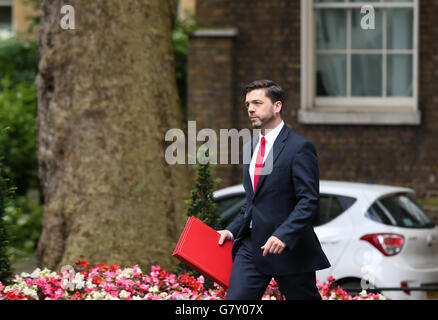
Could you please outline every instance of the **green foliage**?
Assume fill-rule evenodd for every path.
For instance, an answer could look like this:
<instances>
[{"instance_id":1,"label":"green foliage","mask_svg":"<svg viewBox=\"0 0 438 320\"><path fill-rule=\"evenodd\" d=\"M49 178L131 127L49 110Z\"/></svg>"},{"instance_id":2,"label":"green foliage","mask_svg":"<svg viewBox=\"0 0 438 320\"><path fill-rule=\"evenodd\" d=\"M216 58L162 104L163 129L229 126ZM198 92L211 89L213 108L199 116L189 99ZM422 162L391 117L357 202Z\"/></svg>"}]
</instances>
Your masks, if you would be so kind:
<instances>
[{"instance_id":1,"label":"green foliage","mask_svg":"<svg viewBox=\"0 0 438 320\"><path fill-rule=\"evenodd\" d=\"M35 129L37 113L37 104L36 89L33 83L28 84L24 83L17 84L14 89L6 77L0 81L3 88L0 92L0 129L7 128L6 133L0 136L0 155L4 157L3 168L5 175L11 179L13 184L18 188L18 194L24 195L29 188L39 188L36 142L37 138Z\"/></svg>"},{"instance_id":2,"label":"green foliage","mask_svg":"<svg viewBox=\"0 0 438 320\"><path fill-rule=\"evenodd\" d=\"M175 69L176 79L180 100L181 107L184 117L184 121L188 120L187 119L187 80L186 82L187 74L187 61L188 49L189 35L197 28L194 22L193 17L190 17L185 20L181 21L177 18L174 26L172 38L173 38L173 42L175 61Z\"/></svg>"},{"instance_id":3,"label":"green foliage","mask_svg":"<svg viewBox=\"0 0 438 320\"><path fill-rule=\"evenodd\" d=\"M36 133L35 126L37 114L37 96L34 82L38 71L38 42L12 40L0 41L0 130L7 128L7 132L0 136L0 156L4 156L3 167L5 175L11 179L11 183L18 188L17 193L21 195L25 194L29 188L39 188L38 173L38 165L36 153Z\"/></svg>"},{"instance_id":4,"label":"green foliage","mask_svg":"<svg viewBox=\"0 0 438 320\"><path fill-rule=\"evenodd\" d=\"M187 217L194 216L214 229L217 229L221 227L220 218L216 209L217 206L214 200L213 193L215 185L219 183L221 179L217 178L214 182L212 178L212 166L209 164L201 165L193 165L197 172L197 178L195 187L191 192L191 198L185 202L188 204Z\"/></svg>"},{"instance_id":5,"label":"green foliage","mask_svg":"<svg viewBox=\"0 0 438 320\"><path fill-rule=\"evenodd\" d=\"M9 78L9 86L13 88L20 83L34 83L38 70L38 62L39 58L38 47L38 43L34 41L20 41L13 39L0 41L0 79Z\"/></svg>"},{"instance_id":6,"label":"green foliage","mask_svg":"<svg viewBox=\"0 0 438 320\"><path fill-rule=\"evenodd\" d=\"M11 195L14 190L7 185L7 179L2 176L1 171L1 157L0 159L0 282L7 283L12 274L10 266L9 258L8 253L8 244L9 246L8 233L4 222L5 210L6 206L9 204ZM0 136L2 133L0 130Z\"/></svg>"},{"instance_id":7,"label":"green foliage","mask_svg":"<svg viewBox=\"0 0 438 320\"><path fill-rule=\"evenodd\" d=\"M34 251L41 232L42 219L41 214L42 209L39 203L40 188L38 174L36 120L37 114L37 99L36 88L34 83L38 68L38 46L36 42L21 41L13 40L0 41L0 156L3 160L0 177L8 177L2 179L14 187L15 197L10 197L0 205L2 230L7 230L8 238L7 247L2 247L3 251L0 255L4 254L8 257L11 264ZM27 195L32 189L38 196L31 202Z\"/></svg>"},{"instance_id":8,"label":"green foliage","mask_svg":"<svg viewBox=\"0 0 438 320\"><path fill-rule=\"evenodd\" d=\"M21 260L34 252L37 246L42 229L42 205L39 204L37 199L30 200L28 196L18 196L5 207L4 223L8 231L9 237L9 242L8 253L11 263L14 263Z\"/></svg>"}]
</instances>

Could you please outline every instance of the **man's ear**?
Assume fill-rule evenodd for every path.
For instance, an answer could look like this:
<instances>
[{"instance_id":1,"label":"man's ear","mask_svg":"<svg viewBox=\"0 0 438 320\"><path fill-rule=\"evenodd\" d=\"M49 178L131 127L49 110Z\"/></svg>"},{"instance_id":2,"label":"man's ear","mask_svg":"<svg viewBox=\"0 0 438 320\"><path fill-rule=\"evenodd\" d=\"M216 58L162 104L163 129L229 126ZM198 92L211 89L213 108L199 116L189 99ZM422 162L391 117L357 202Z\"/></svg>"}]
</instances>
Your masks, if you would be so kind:
<instances>
[{"instance_id":1,"label":"man's ear","mask_svg":"<svg viewBox=\"0 0 438 320\"><path fill-rule=\"evenodd\" d=\"M276 101L274 104L274 110L275 112L279 112L280 114L282 107L282 102L280 101Z\"/></svg>"}]
</instances>

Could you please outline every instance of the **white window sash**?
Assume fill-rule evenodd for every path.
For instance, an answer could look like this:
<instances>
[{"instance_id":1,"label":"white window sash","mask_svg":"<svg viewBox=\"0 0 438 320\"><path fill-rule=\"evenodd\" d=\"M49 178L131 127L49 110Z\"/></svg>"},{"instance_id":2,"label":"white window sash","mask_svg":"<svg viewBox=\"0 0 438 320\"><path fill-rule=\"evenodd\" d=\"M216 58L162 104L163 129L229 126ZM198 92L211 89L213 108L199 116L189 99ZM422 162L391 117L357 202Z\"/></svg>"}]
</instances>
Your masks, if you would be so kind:
<instances>
[{"instance_id":1,"label":"white window sash","mask_svg":"<svg viewBox=\"0 0 438 320\"><path fill-rule=\"evenodd\" d=\"M372 112L403 112L410 111L415 113L414 119L419 119L418 104L418 78L419 54L418 50L419 18L419 0L415 0L412 2L380 2L372 3L368 2L348 3L316 3L312 0L301 0L301 78L301 113L307 111L311 112L318 111L329 112L334 111L339 112L352 112L357 113L363 112L367 113ZM347 44L347 50L316 50L316 31L315 8L341 8L343 9L354 8L360 9L363 5L371 5L375 8L413 8L413 50L388 50L386 47L386 38L384 48L377 50L368 50L364 49L358 50L350 49L351 45ZM351 61L347 61L347 97L317 97L315 84L316 54L334 54L336 53L347 54L347 59L351 59L351 54L358 53L366 54L375 53L382 54L386 57L387 54L403 54L412 55L413 59L412 69L413 93L412 97L386 97L387 76L386 72L386 64L384 64L383 76L383 92L381 97L351 97ZM351 13L347 17L349 25L346 32L351 32ZM383 33L385 38L386 32L386 25L383 25ZM347 34L348 41L351 41L351 34Z\"/></svg>"}]
</instances>

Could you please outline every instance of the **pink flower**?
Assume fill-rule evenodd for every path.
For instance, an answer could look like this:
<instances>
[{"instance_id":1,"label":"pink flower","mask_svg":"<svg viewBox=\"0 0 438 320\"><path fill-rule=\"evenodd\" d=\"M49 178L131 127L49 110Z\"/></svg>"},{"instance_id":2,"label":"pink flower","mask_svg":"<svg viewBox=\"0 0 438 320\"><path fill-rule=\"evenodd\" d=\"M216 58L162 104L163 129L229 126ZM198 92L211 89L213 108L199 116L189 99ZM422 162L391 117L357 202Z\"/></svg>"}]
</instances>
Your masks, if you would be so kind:
<instances>
[{"instance_id":1,"label":"pink flower","mask_svg":"<svg viewBox=\"0 0 438 320\"><path fill-rule=\"evenodd\" d=\"M161 270L160 266L156 265L154 266L152 266L151 269L152 272L159 272Z\"/></svg>"}]
</instances>

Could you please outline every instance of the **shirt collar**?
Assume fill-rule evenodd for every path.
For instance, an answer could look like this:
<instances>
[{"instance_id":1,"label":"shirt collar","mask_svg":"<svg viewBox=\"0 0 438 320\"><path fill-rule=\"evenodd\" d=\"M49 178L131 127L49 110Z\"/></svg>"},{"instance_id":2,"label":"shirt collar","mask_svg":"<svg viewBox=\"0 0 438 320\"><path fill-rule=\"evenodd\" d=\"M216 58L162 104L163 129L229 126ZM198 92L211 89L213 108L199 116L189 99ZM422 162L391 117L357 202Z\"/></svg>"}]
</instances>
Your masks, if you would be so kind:
<instances>
[{"instance_id":1,"label":"shirt collar","mask_svg":"<svg viewBox=\"0 0 438 320\"><path fill-rule=\"evenodd\" d=\"M267 133L264 136L267 143L272 144L274 143L276 139L284 125L284 121L282 121L277 127L271 130ZM261 133L259 136L259 142L263 136Z\"/></svg>"}]
</instances>

